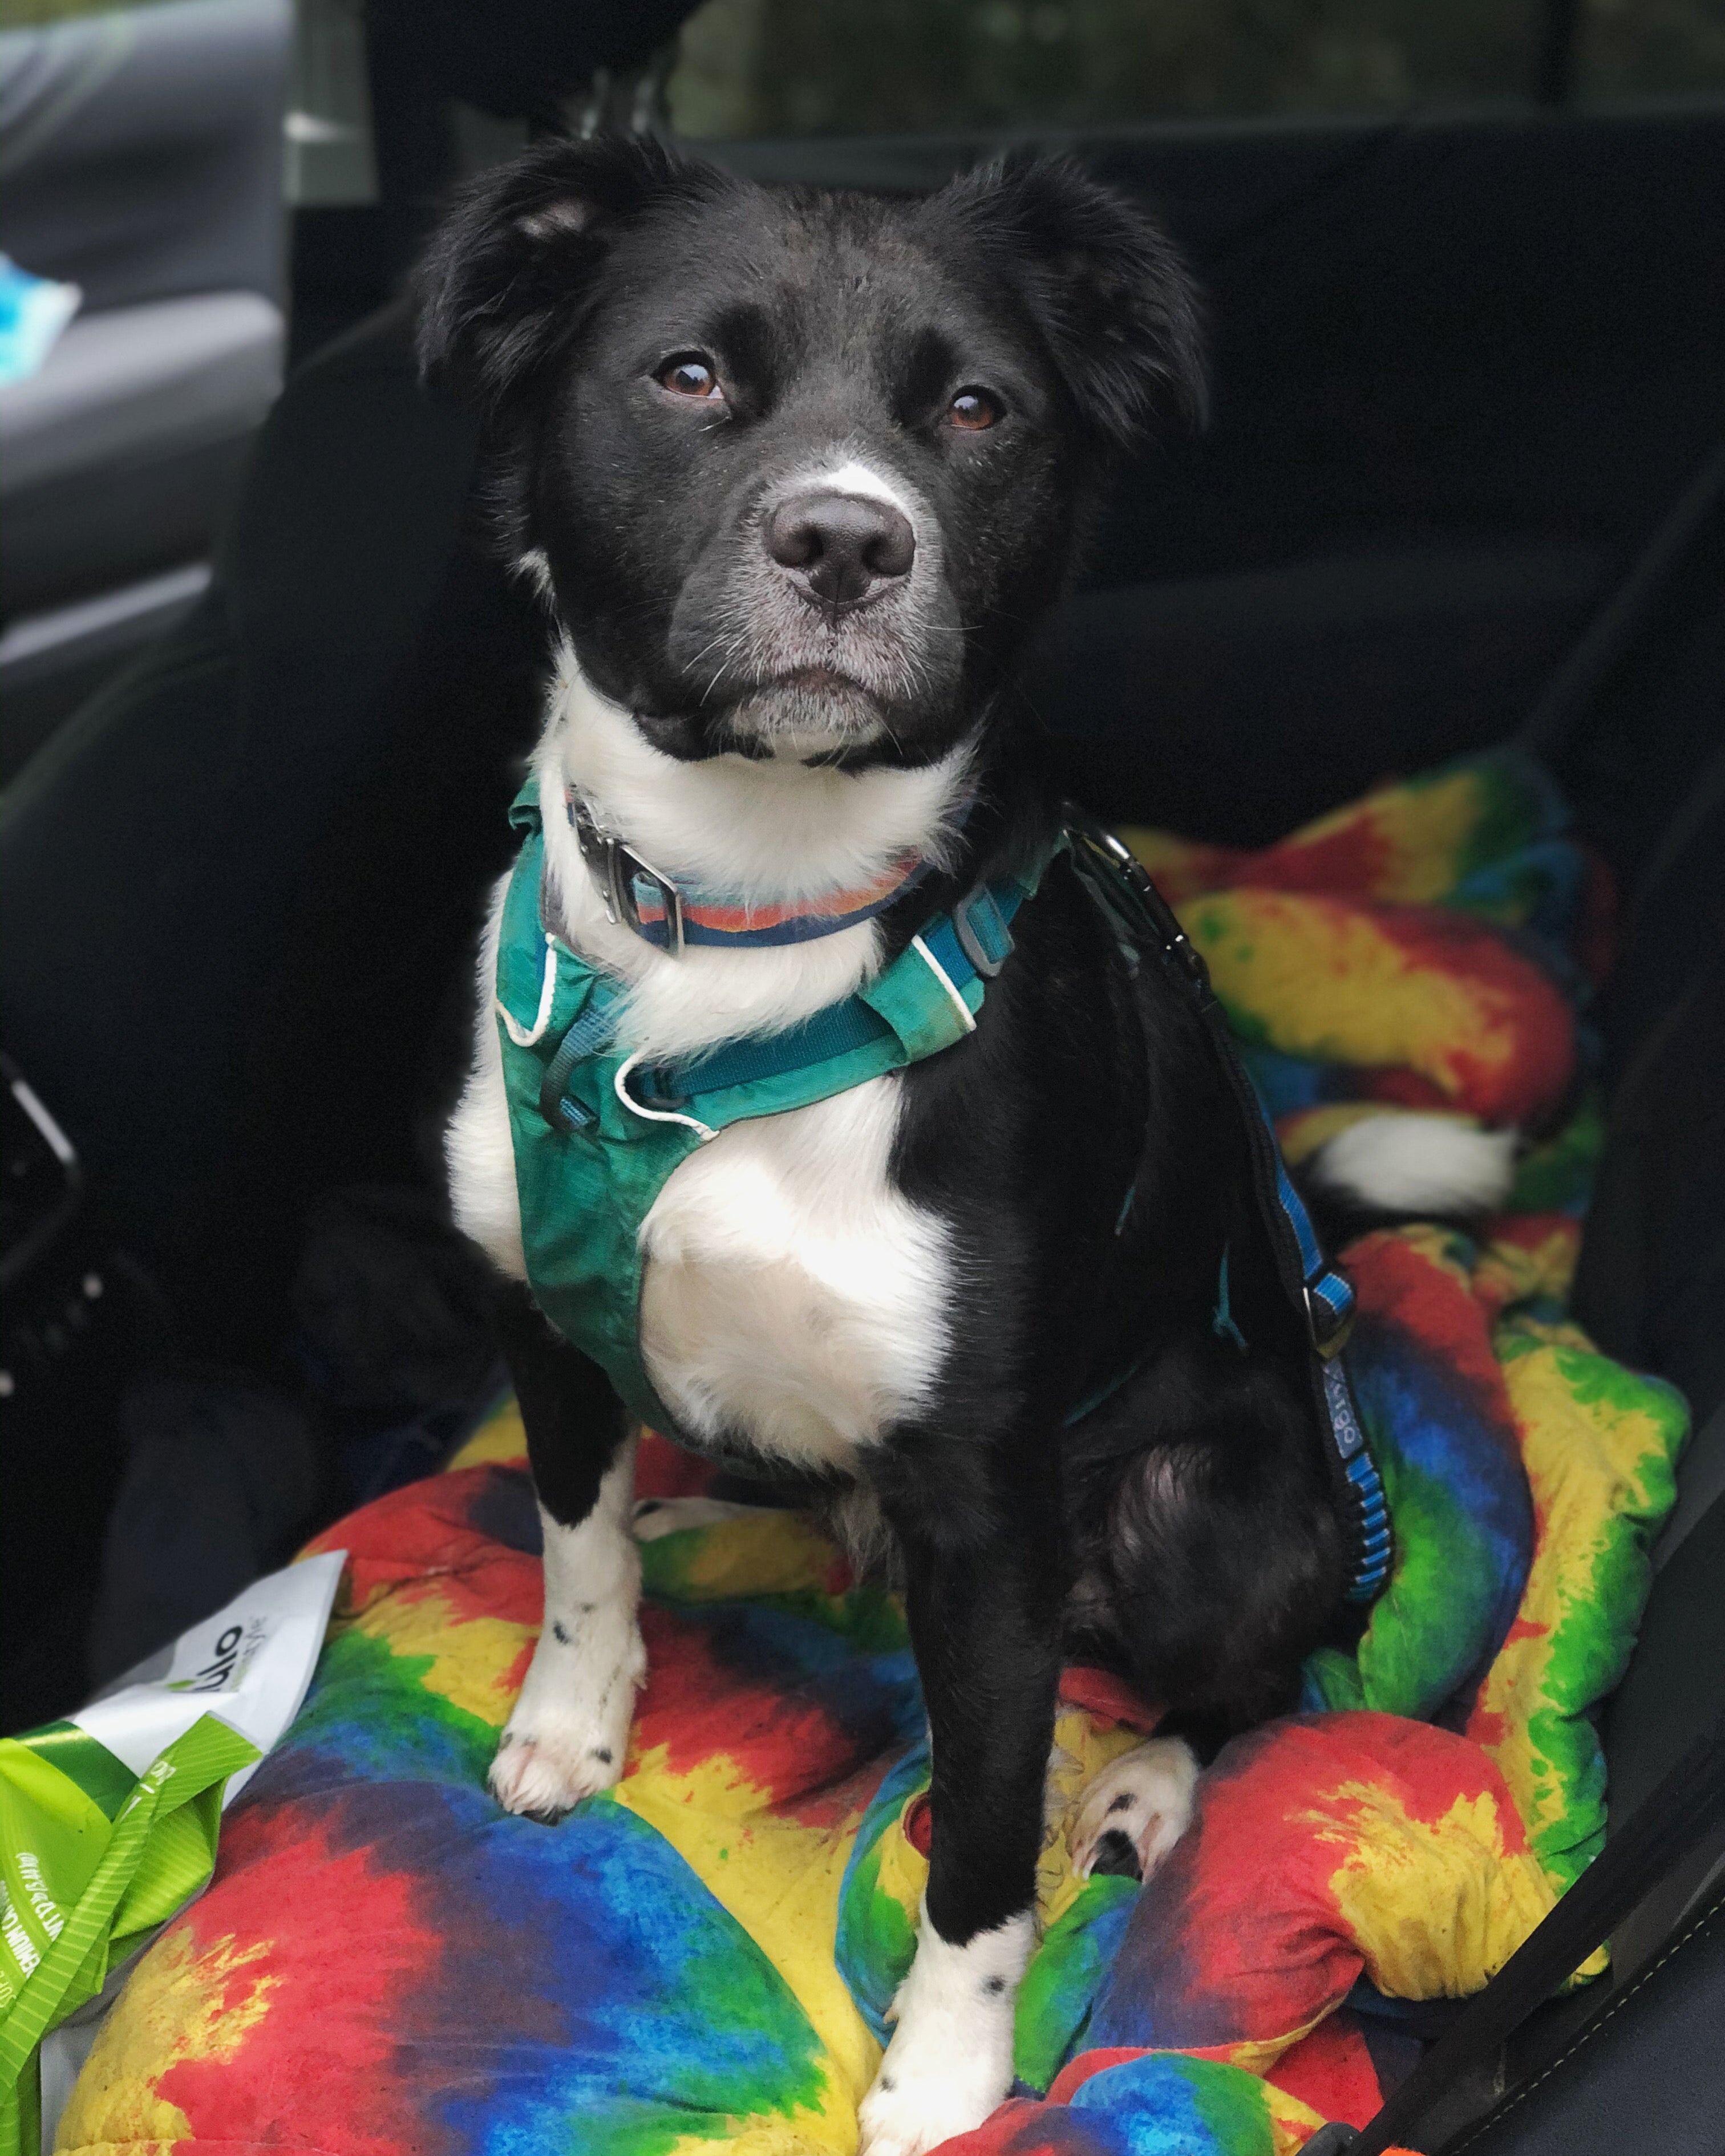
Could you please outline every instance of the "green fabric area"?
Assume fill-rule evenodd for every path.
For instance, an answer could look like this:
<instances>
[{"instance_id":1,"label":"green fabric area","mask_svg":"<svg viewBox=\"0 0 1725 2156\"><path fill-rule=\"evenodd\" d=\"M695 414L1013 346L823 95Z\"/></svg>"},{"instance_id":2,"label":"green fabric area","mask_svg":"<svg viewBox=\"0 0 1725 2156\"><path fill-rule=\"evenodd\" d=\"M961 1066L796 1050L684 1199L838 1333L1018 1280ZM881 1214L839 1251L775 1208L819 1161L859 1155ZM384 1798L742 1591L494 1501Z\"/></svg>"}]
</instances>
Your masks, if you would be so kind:
<instances>
[{"instance_id":1,"label":"green fabric area","mask_svg":"<svg viewBox=\"0 0 1725 2156\"><path fill-rule=\"evenodd\" d=\"M1545 1869L1561 1887L1571 1885L1603 1847L1606 1828L1606 1765L1593 1711L1619 1684L1629 1663L1651 1583L1650 1545L1676 1502L1676 1466L1691 1430L1687 1404L1675 1386L1630 1369L1594 1349L1542 1338L1527 1321L1511 1319L1497 1329L1496 1350L1506 1364L1532 1353L1549 1353L1565 1387L1578 1404L1647 1424L1650 1440L1629 1472L1626 1486L1594 1543L1566 1578L1558 1619L1550 1633L1539 1702L1527 1719L1538 1774L1563 1797L1548 1817L1532 1824L1529 1840Z\"/></svg>"},{"instance_id":2,"label":"green fabric area","mask_svg":"<svg viewBox=\"0 0 1725 2156\"><path fill-rule=\"evenodd\" d=\"M1069 1908L1046 1930L1029 1964L1017 1999L1014 2035L1014 2072L1029 2086L1045 2092L1063 2065L1079 2051L1091 2009L1113 1961L1125 1916L1141 1890L1136 1879L1101 1873L1089 1879Z\"/></svg>"},{"instance_id":3,"label":"green fabric area","mask_svg":"<svg viewBox=\"0 0 1725 2156\"><path fill-rule=\"evenodd\" d=\"M1469 1673L1466 1651L1457 1658L1452 1596L1467 1578L1475 1553L1471 1525L1456 1493L1441 1480L1404 1457L1374 1430L1373 1446L1395 1527L1399 1555L1394 1577L1359 1643L1356 1659L1360 1696L1330 1701L1423 1718L1431 1714Z\"/></svg>"},{"instance_id":4,"label":"green fabric area","mask_svg":"<svg viewBox=\"0 0 1725 2156\"><path fill-rule=\"evenodd\" d=\"M845 1977L854 1993L864 1997L890 1999L909 1971L915 1953L916 1916L897 1896L882 1887L880 1875L884 1834L860 1852L845 1886L841 1926L848 1931L851 1950L845 1958Z\"/></svg>"},{"instance_id":5,"label":"green fabric area","mask_svg":"<svg viewBox=\"0 0 1725 2156\"><path fill-rule=\"evenodd\" d=\"M1236 2069L1216 2071L1217 2063L1173 2055L1174 2069L1190 2082L1196 2112L1218 2148L1236 2156L1275 2156L1276 2138L1260 2081Z\"/></svg>"},{"instance_id":6,"label":"green fabric area","mask_svg":"<svg viewBox=\"0 0 1725 2156\"><path fill-rule=\"evenodd\" d=\"M1605 1121L1603 1097L1596 1087L1586 1093L1574 1114L1554 1137L1532 1147L1520 1159L1504 1209L1508 1213L1579 1212L1584 1208L1604 1142Z\"/></svg>"}]
</instances>

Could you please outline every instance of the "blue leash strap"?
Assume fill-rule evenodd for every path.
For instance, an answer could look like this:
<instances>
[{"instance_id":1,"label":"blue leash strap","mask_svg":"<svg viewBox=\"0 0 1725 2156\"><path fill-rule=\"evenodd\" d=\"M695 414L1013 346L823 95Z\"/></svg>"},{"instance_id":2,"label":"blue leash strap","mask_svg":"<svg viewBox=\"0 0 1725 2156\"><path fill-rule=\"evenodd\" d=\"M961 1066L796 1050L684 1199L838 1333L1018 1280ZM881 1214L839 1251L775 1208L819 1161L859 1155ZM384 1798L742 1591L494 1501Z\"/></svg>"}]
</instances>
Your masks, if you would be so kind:
<instances>
[{"instance_id":1,"label":"blue leash strap","mask_svg":"<svg viewBox=\"0 0 1725 2156\"><path fill-rule=\"evenodd\" d=\"M1203 1017L1225 1081L1237 1102L1245 1133L1254 1192L1286 1291L1301 1313L1312 1348L1312 1388L1333 1482L1353 1525L1355 1544L1348 1600L1368 1604L1382 1591L1393 1563L1394 1541L1384 1486L1358 1410L1343 1354L1357 1306L1352 1286L1324 1255L1307 1209L1286 1171L1269 1117L1239 1055L1204 963L1146 870L1119 839L1076 808L1067 810L1074 864L1112 921L1136 946L1147 938Z\"/></svg>"}]
</instances>

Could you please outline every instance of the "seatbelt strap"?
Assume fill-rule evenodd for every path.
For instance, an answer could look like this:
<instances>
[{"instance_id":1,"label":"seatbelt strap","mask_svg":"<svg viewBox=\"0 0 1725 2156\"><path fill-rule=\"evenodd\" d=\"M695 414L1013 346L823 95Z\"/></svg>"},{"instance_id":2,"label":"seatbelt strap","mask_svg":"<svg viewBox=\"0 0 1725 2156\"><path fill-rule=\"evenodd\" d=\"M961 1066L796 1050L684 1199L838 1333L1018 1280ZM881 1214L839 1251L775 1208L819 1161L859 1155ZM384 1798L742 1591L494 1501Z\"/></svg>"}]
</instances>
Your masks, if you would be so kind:
<instances>
[{"instance_id":1,"label":"seatbelt strap","mask_svg":"<svg viewBox=\"0 0 1725 2156\"><path fill-rule=\"evenodd\" d=\"M1725 1820L1725 1716L1686 1752L1491 1982L1473 1998L1374 2118L1356 2133L1333 2143L1349 2156L1379 2156L1395 2145L1418 2146L1417 2135L1428 2112L1473 2068L1492 2059L1507 2038L1534 2010L1550 1999L1635 1906Z\"/></svg>"},{"instance_id":2,"label":"seatbelt strap","mask_svg":"<svg viewBox=\"0 0 1725 2156\"><path fill-rule=\"evenodd\" d=\"M1313 1350L1310 1372L1313 1401L1325 1438L1324 1454L1339 1496L1355 1518L1357 1550L1347 1599L1359 1604L1373 1601L1388 1578L1394 1551L1384 1491L1358 1412L1343 1354L1356 1310L1353 1286L1325 1257L1303 1203L1287 1174L1270 1121L1235 1047L1224 1011L1213 992L1206 965L1149 875L1119 838L1070 803L1065 815L1074 865L1131 952L1148 945L1189 998L1207 1029L1218 1066L1235 1101L1247 1146L1252 1190L1285 1292L1301 1316Z\"/></svg>"}]
</instances>

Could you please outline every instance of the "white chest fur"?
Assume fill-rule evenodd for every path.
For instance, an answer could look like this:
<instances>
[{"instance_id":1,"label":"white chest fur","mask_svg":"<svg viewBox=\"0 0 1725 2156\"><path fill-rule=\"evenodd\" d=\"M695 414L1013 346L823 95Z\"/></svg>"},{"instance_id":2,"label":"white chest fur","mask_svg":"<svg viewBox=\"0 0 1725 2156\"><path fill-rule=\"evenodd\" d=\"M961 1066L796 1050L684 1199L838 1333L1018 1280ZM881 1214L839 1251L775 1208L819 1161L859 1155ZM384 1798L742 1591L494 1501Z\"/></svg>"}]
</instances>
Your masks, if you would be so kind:
<instances>
[{"instance_id":1,"label":"white chest fur","mask_svg":"<svg viewBox=\"0 0 1725 2156\"><path fill-rule=\"evenodd\" d=\"M643 1223L642 1352L654 1387L691 1436L729 1435L793 1463L839 1466L927 1399L945 1353L948 1250L945 1226L896 1190L889 1168L901 1102L900 1081L888 1076L803 1110L730 1126L679 1166ZM878 936L871 923L803 945L734 952L696 949L672 960L608 920L561 808L565 783L578 784L665 871L772 900L861 885L906 847L938 858L964 788L967 752L915 772L882 770L860 777L750 765L737 757L683 767L648 748L628 717L597 697L569 660L557 686L537 761L544 810L547 900L569 941L630 982L621 1043L659 1056L789 1024L852 992L879 964ZM475 1068L448 1136L452 1199L458 1222L516 1278L525 1274L503 1075L492 1008L501 888L481 953L481 1005Z\"/></svg>"},{"instance_id":2,"label":"white chest fur","mask_svg":"<svg viewBox=\"0 0 1725 2156\"><path fill-rule=\"evenodd\" d=\"M889 1076L802 1110L732 1126L680 1166L648 1214L642 1237L646 1261L640 1311L643 1358L655 1389L691 1435L744 1435L758 1450L798 1463L839 1466L927 1399L946 1348L947 1251L944 1224L906 1201L888 1173L899 1109L899 1080Z\"/></svg>"}]
</instances>

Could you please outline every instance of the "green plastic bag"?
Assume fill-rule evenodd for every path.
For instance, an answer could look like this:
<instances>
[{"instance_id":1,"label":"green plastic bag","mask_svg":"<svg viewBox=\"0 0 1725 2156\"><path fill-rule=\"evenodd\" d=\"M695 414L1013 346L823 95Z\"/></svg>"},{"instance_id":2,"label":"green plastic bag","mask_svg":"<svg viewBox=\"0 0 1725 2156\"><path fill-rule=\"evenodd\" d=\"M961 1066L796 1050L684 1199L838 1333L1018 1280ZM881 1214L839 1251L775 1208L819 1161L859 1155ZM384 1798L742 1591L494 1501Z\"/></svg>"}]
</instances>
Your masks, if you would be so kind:
<instances>
[{"instance_id":1,"label":"green plastic bag","mask_svg":"<svg viewBox=\"0 0 1725 2156\"><path fill-rule=\"evenodd\" d=\"M112 1974L208 1883L213 1869L222 1809L289 1725L303 1700L324 1636L345 1553L326 1553L259 1581L162 1653L162 1675L132 1683L65 1720L0 1743L0 2156L38 2156L43 2127L39 2049L44 2038L100 1993Z\"/></svg>"},{"instance_id":2,"label":"green plastic bag","mask_svg":"<svg viewBox=\"0 0 1725 2156\"><path fill-rule=\"evenodd\" d=\"M213 1871L223 1790L229 1775L259 1759L259 1748L213 1715L205 1712L136 1779L99 1742L67 1724L22 1740L0 1740L0 2149L34 2156L40 2136L36 2049L48 2030L101 1990L110 1969L201 1889Z\"/></svg>"}]
</instances>

